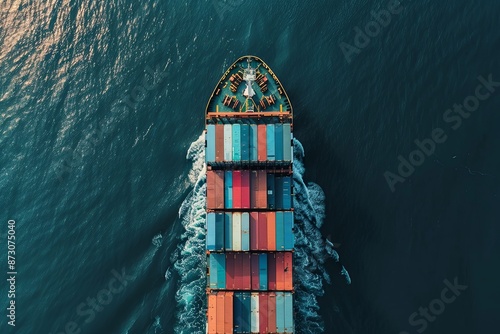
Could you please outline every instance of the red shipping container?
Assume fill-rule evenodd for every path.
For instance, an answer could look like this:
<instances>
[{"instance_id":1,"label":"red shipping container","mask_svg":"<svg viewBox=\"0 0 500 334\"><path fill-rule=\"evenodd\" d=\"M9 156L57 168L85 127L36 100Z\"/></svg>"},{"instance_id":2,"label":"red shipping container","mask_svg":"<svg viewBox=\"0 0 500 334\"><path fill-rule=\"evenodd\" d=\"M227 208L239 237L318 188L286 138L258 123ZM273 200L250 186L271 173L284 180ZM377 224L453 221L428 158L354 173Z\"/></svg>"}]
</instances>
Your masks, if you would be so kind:
<instances>
[{"instance_id":1,"label":"red shipping container","mask_svg":"<svg viewBox=\"0 0 500 334\"><path fill-rule=\"evenodd\" d=\"M229 290L234 288L235 274L235 263L234 254L230 253L226 255L226 289L230 289Z\"/></svg>"},{"instance_id":2,"label":"red shipping container","mask_svg":"<svg viewBox=\"0 0 500 334\"><path fill-rule=\"evenodd\" d=\"M275 333L277 332L276 319L276 295L274 292L270 292L268 296L268 332L271 333Z\"/></svg>"},{"instance_id":3,"label":"red shipping container","mask_svg":"<svg viewBox=\"0 0 500 334\"><path fill-rule=\"evenodd\" d=\"M217 304L216 317L217 315L216 323L217 333L224 333L224 329L225 325L224 321L225 309L225 298L224 294L219 292L217 295Z\"/></svg>"},{"instance_id":4,"label":"red shipping container","mask_svg":"<svg viewBox=\"0 0 500 334\"><path fill-rule=\"evenodd\" d=\"M267 236L267 215L271 212L260 212L259 214L258 227L258 235L259 243L258 241L259 250L268 250L267 245L268 245Z\"/></svg>"},{"instance_id":5,"label":"red shipping container","mask_svg":"<svg viewBox=\"0 0 500 334\"><path fill-rule=\"evenodd\" d=\"M268 293L266 292L260 292L259 295L259 332L262 333L269 333L268 326Z\"/></svg>"},{"instance_id":6,"label":"red shipping container","mask_svg":"<svg viewBox=\"0 0 500 334\"><path fill-rule=\"evenodd\" d=\"M212 293L208 295L208 308L207 312L208 328L208 333L215 334L217 333L217 317L216 319L217 313L217 295L214 293Z\"/></svg>"},{"instance_id":7,"label":"red shipping container","mask_svg":"<svg viewBox=\"0 0 500 334\"><path fill-rule=\"evenodd\" d=\"M225 329L223 333L233 333L233 292L225 292L225 310L224 323L224 327Z\"/></svg>"},{"instance_id":8,"label":"red shipping container","mask_svg":"<svg viewBox=\"0 0 500 334\"><path fill-rule=\"evenodd\" d=\"M241 208L241 171L233 171L232 175L233 177L233 208Z\"/></svg>"},{"instance_id":9,"label":"red shipping container","mask_svg":"<svg viewBox=\"0 0 500 334\"><path fill-rule=\"evenodd\" d=\"M269 253L268 256L268 271L267 269L268 277L268 290L276 290L276 253Z\"/></svg>"},{"instance_id":10,"label":"red shipping container","mask_svg":"<svg viewBox=\"0 0 500 334\"><path fill-rule=\"evenodd\" d=\"M215 127L215 136L216 140L215 145L216 154L215 161L220 162L218 161L223 161L224 157L224 128L223 124L216 124Z\"/></svg>"},{"instance_id":11,"label":"red shipping container","mask_svg":"<svg viewBox=\"0 0 500 334\"><path fill-rule=\"evenodd\" d=\"M250 208L250 173L248 170L244 170L242 171L241 172L241 208L247 209Z\"/></svg>"},{"instance_id":12,"label":"red shipping container","mask_svg":"<svg viewBox=\"0 0 500 334\"><path fill-rule=\"evenodd\" d=\"M251 286L252 290L259 290L260 281L259 278L259 254L253 253L251 255Z\"/></svg>"},{"instance_id":13,"label":"red shipping container","mask_svg":"<svg viewBox=\"0 0 500 334\"><path fill-rule=\"evenodd\" d=\"M251 257L250 253L245 253L241 255L243 255L242 274L242 286L244 290L251 290Z\"/></svg>"},{"instance_id":14,"label":"red shipping container","mask_svg":"<svg viewBox=\"0 0 500 334\"><path fill-rule=\"evenodd\" d=\"M270 250L276 250L276 213L274 212L268 212L267 215L267 249Z\"/></svg>"},{"instance_id":15,"label":"red shipping container","mask_svg":"<svg viewBox=\"0 0 500 334\"><path fill-rule=\"evenodd\" d=\"M257 203L256 203L258 208L267 208L267 172L264 170L259 170L258 173L258 186Z\"/></svg>"},{"instance_id":16,"label":"red shipping container","mask_svg":"<svg viewBox=\"0 0 500 334\"><path fill-rule=\"evenodd\" d=\"M253 208L257 208L257 204L258 186L258 172L256 171L251 171L250 176L250 207Z\"/></svg>"},{"instance_id":17,"label":"red shipping container","mask_svg":"<svg viewBox=\"0 0 500 334\"><path fill-rule=\"evenodd\" d=\"M259 124L258 127L257 131L258 135L258 161L266 161L267 159L267 138L266 125L264 124Z\"/></svg>"},{"instance_id":18,"label":"red shipping container","mask_svg":"<svg viewBox=\"0 0 500 334\"><path fill-rule=\"evenodd\" d=\"M235 253L234 256L234 289L237 290L241 290L243 286L242 268L243 266L243 254L241 253Z\"/></svg>"},{"instance_id":19,"label":"red shipping container","mask_svg":"<svg viewBox=\"0 0 500 334\"><path fill-rule=\"evenodd\" d=\"M258 212L251 212L250 215L250 249L253 250L258 250L258 216Z\"/></svg>"},{"instance_id":20,"label":"red shipping container","mask_svg":"<svg viewBox=\"0 0 500 334\"><path fill-rule=\"evenodd\" d=\"M216 208L221 209L225 208L224 207L224 171L215 171L215 202Z\"/></svg>"},{"instance_id":21,"label":"red shipping container","mask_svg":"<svg viewBox=\"0 0 500 334\"><path fill-rule=\"evenodd\" d=\"M293 287L293 253L291 252L285 252L284 255L284 290L292 291Z\"/></svg>"},{"instance_id":22,"label":"red shipping container","mask_svg":"<svg viewBox=\"0 0 500 334\"><path fill-rule=\"evenodd\" d=\"M284 290L285 286L284 281L284 256L283 252L277 252L276 255L276 290Z\"/></svg>"},{"instance_id":23,"label":"red shipping container","mask_svg":"<svg viewBox=\"0 0 500 334\"><path fill-rule=\"evenodd\" d=\"M212 209L216 208L215 193L215 175L214 171L207 171L206 175L207 183L207 194L206 203L208 209Z\"/></svg>"}]
</instances>

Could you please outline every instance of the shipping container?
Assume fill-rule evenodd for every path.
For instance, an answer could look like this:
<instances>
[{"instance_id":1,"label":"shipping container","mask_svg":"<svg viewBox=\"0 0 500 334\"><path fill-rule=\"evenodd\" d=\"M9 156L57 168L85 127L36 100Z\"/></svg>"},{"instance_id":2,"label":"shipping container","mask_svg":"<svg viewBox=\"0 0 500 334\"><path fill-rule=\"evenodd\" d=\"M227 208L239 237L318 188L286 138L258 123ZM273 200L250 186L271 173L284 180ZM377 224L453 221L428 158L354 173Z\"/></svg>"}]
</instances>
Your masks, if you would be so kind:
<instances>
[{"instance_id":1,"label":"shipping container","mask_svg":"<svg viewBox=\"0 0 500 334\"><path fill-rule=\"evenodd\" d=\"M258 161L266 161L267 159L267 129L265 124L259 124L258 127Z\"/></svg>"},{"instance_id":2,"label":"shipping container","mask_svg":"<svg viewBox=\"0 0 500 334\"><path fill-rule=\"evenodd\" d=\"M206 203L207 209L212 209L216 208L215 189L215 171L207 171L206 176L207 189L206 196Z\"/></svg>"},{"instance_id":3,"label":"shipping container","mask_svg":"<svg viewBox=\"0 0 500 334\"><path fill-rule=\"evenodd\" d=\"M233 214L228 212L224 213L225 219L224 236L225 244L225 248L228 252L232 250L233 240L233 226L232 218Z\"/></svg>"},{"instance_id":4,"label":"shipping container","mask_svg":"<svg viewBox=\"0 0 500 334\"><path fill-rule=\"evenodd\" d=\"M241 172L240 170L236 170L232 172L233 176L233 208L238 209L236 208L241 208Z\"/></svg>"},{"instance_id":5,"label":"shipping container","mask_svg":"<svg viewBox=\"0 0 500 334\"><path fill-rule=\"evenodd\" d=\"M220 251L224 250L224 214L222 213L216 213L215 234L216 238L215 245L215 249L216 251Z\"/></svg>"},{"instance_id":6,"label":"shipping container","mask_svg":"<svg viewBox=\"0 0 500 334\"><path fill-rule=\"evenodd\" d=\"M215 125L215 135L216 139L215 144L215 161L219 162L224 161L224 125L220 124L216 124L218 125Z\"/></svg>"},{"instance_id":7,"label":"shipping container","mask_svg":"<svg viewBox=\"0 0 500 334\"><path fill-rule=\"evenodd\" d=\"M234 293L232 292L224 292L225 298L225 304L224 329L224 333L233 333L233 303Z\"/></svg>"},{"instance_id":8,"label":"shipping container","mask_svg":"<svg viewBox=\"0 0 500 334\"><path fill-rule=\"evenodd\" d=\"M288 290L289 291L293 289L293 253L291 252L285 252L284 255L284 290Z\"/></svg>"},{"instance_id":9,"label":"shipping container","mask_svg":"<svg viewBox=\"0 0 500 334\"><path fill-rule=\"evenodd\" d=\"M244 317L243 314L244 310L243 303L243 293L239 292L235 292L234 294L233 303L233 317L234 333L244 333L243 328Z\"/></svg>"},{"instance_id":10,"label":"shipping container","mask_svg":"<svg viewBox=\"0 0 500 334\"><path fill-rule=\"evenodd\" d=\"M248 293L242 293L242 316L243 314L241 326L243 334L244 333L249 333L251 328L250 326L251 322L251 301L250 294Z\"/></svg>"},{"instance_id":11,"label":"shipping container","mask_svg":"<svg viewBox=\"0 0 500 334\"><path fill-rule=\"evenodd\" d=\"M273 124L267 124L266 129L267 134L266 138L267 144L266 146L267 150L267 160L270 161L275 161L275 125Z\"/></svg>"},{"instance_id":12,"label":"shipping container","mask_svg":"<svg viewBox=\"0 0 500 334\"><path fill-rule=\"evenodd\" d=\"M269 333L275 333L277 332L276 319L276 293L272 292L269 292L268 297L268 323Z\"/></svg>"},{"instance_id":13,"label":"shipping container","mask_svg":"<svg viewBox=\"0 0 500 334\"><path fill-rule=\"evenodd\" d=\"M276 253L269 253L268 256L268 262L267 260L268 268L267 272L268 276L268 290L276 290Z\"/></svg>"},{"instance_id":14,"label":"shipping container","mask_svg":"<svg viewBox=\"0 0 500 334\"><path fill-rule=\"evenodd\" d=\"M294 234L293 230L294 222L294 216L292 211L287 211L285 212L284 213L284 249L287 250L293 250L294 246Z\"/></svg>"},{"instance_id":15,"label":"shipping container","mask_svg":"<svg viewBox=\"0 0 500 334\"><path fill-rule=\"evenodd\" d=\"M276 319L277 333L284 333L285 331L285 302L284 293L282 292L277 292L276 295Z\"/></svg>"},{"instance_id":16,"label":"shipping container","mask_svg":"<svg viewBox=\"0 0 500 334\"><path fill-rule=\"evenodd\" d=\"M275 209L279 209L279 210L283 209L283 177L281 176L275 176L274 180L275 184Z\"/></svg>"},{"instance_id":17,"label":"shipping container","mask_svg":"<svg viewBox=\"0 0 500 334\"><path fill-rule=\"evenodd\" d=\"M208 316L207 314L208 322L208 333L215 334L217 333L217 294L211 292L208 296Z\"/></svg>"},{"instance_id":18,"label":"shipping container","mask_svg":"<svg viewBox=\"0 0 500 334\"><path fill-rule=\"evenodd\" d=\"M215 129L215 125L207 125L206 140L207 145L205 151L206 161L209 162L215 161L216 152L215 151L216 138Z\"/></svg>"},{"instance_id":19,"label":"shipping container","mask_svg":"<svg viewBox=\"0 0 500 334\"><path fill-rule=\"evenodd\" d=\"M208 257L209 259L209 287L212 289L225 289L226 285L226 268L225 254L210 253Z\"/></svg>"},{"instance_id":20,"label":"shipping container","mask_svg":"<svg viewBox=\"0 0 500 334\"><path fill-rule=\"evenodd\" d=\"M267 174L267 205L269 209L274 210L276 206L275 205L275 178L274 174Z\"/></svg>"},{"instance_id":21,"label":"shipping container","mask_svg":"<svg viewBox=\"0 0 500 334\"><path fill-rule=\"evenodd\" d=\"M229 209L233 208L233 182L232 180L233 176L232 171L225 171L225 182L224 186L225 192L225 208Z\"/></svg>"},{"instance_id":22,"label":"shipping container","mask_svg":"<svg viewBox=\"0 0 500 334\"><path fill-rule=\"evenodd\" d=\"M276 214L276 250L281 251L285 250L285 244L284 237L285 239L284 232L284 214L282 211L278 211L274 214Z\"/></svg>"},{"instance_id":23,"label":"shipping container","mask_svg":"<svg viewBox=\"0 0 500 334\"><path fill-rule=\"evenodd\" d=\"M292 207L291 183L291 177L287 176L286 176L282 178L283 182L283 204L281 208L285 210L290 210Z\"/></svg>"},{"instance_id":24,"label":"shipping container","mask_svg":"<svg viewBox=\"0 0 500 334\"><path fill-rule=\"evenodd\" d=\"M258 173L258 191L256 205L257 203L257 208L263 208L263 209L267 208L267 174L265 170L259 170Z\"/></svg>"},{"instance_id":25,"label":"shipping container","mask_svg":"<svg viewBox=\"0 0 500 334\"><path fill-rule=\"evenodd\" d=\"M243 253L242 256L243 256L242 267L243 272L242 275L242 288L245 290L251 290L251 257L250 253Z\"/></svg>"},{"instance_id":26,"label":"shipping container","mask_svg":"<svg viewBox=\"0 0 500 334\"><path fill-rule=\"evenodd\" d=\"M206 249L209 250L213 251L217 248L215 247L216 241L216 223L215 214L213 213L208 213L207 216L206 223L207 221L206 243Z\"/></svg>"},{"instance_id":27,"label":"shipping container","mask_svg":"<svg viewBox=\"0 0 500 334\"><path fill-rule=\"evenodd\" d=\"M246 209L250 208L250 171L246 170L242 170L241 173L241 208Z\"/></svg>"},{"instance_id":28,"label":"shipping container","mask_svg":"<svg viewBox=\"0 0 500 334\"><path fill-rule=\"evenodd\" d=\"M215 171L215 201L216 209L220 209L224 208L224 172L222 171Z\"/></svg>"},{"instance_id":29,"label":"shipping container","mask_svg":"<svg viewBox=\"0 0 500 334\"><path fill-rule=\"evenodd\" d=\"M293 297L292 293L287 292L285 293L284 294L284 305L285 303L284 312L285 328L284 328L286 333L294 333L294 324L293 303Z\"/></svg>"},{"instance_id":30,"label":"shipping container","mask_svg":"<svg viewBox=\"0 0 500 334\"><path fill-rule=\"evenodd\" d=\"M265 253L261 254L259 254L259 290L267 290L268 288L268 255Z\"/></svg>"},{"instance_id":31,"label":"shipping container","mask_svg":"<svg viewBox=\"0 0 500 334\"><path fill-rule=\"evenodd\" d=\"M250 144L249 140L250 128L248 124L241 124L241 160L244 161L249 161L250 159Z\"/></svg>"},{"instance_id":32,"label":"shipping container","mask_svg":"<svg viewBox=\"0 0 500 334\"><path fill-rule=\"evenodd\" d=\"M235 263L235 257L233 253L230 253L226 254L226 289L230 289L228 290L234 289L235 285L235 275L236 277L235 268L236 264Z\"/></svg>"},{"instance_id":33,"label":"shipping container","mask_svg":"<svg viewBox=\"0 0 500 334\"><path fill-rule=\"evenodd\" d=\"M258 250L258 212L251 212L250 215L250 246L251 250Z\"/></svg>"},{"instance_id":34,"label":"shipping container","mask_svg":"<svg viewBox=\"0 0 500 334\"><path fill-rule=\"evenodd\" d=\"M257 200L259 183L258 182L258 171L252 170L250 173L250 207L253 208L257 208Z\"/></svg>"},{"instance_id":35,"label":"shipping container","mask_svg":"<svg viewBox=\"0 0 500 334\"><path fill-rule=\"evenodd\" d=\"M269 214L269 212L259 212L258 217L258 249L261 250L267 250L267 243L268 245L267 236L267 225L268 227L267 217Z\"/></svg>"},{"instance_id":36,"label":"shipping container","mask_svg":"<svg viewBox=\"0 0 500 334\"><path fill-rule=\"evenodd\" d=\"M275 160L279 161L283 161L284 160L283 143L283 124L279 123L275 125Z\"/></svg>"},{"instance_id":37,"label":"shipping container","mask_svg":"<svg viewBox=\"0 0 500 334\"><path fill-rule=\"evenodd\" d=\"M230 124L225 124L224 127L224 161L232 161L233 150L232 147L232 125Z\"/></svg>"},{"instance_id":38,"label":"shipping container","mask_svg":"<svg viewBox=\"0 0 500 334\"><path fill-rule=\"evenodd\" d=\"M259 293L251 293L251 320L250 322L251 326L250 331L251 329L251 333L259 333Z\"/></svg>"},{"instance_id":39,"label":"shipping container","mask_svg":"<svg viewBox=\"0 0 500 334\"><path fill-rule=\"evenodd\" d=\"M259 254L255 253L251 253L251 286L252 290L259 290L260 282L260 274L259 269L260 271L259 262Z\"/></svg>"},{"instance_id":40,"label":"shipping container","mask_svg":"<svg viewBox=\"0 0 500 334\"><path fill-rule=\"evenodd\" d=\"M284 274L284 253L282 252L277 252L276 255L276 289L279 290L283 290L285 289Z\"/></svg>"},{"instance_id":41,"label":"shipping container","mask_svg":"<svg viewBox=\"0 0 500 334\"><path fill-rule=\"evenodd\" d=\"M243 254L241 253L235 253L232 255L234 258L234 275L233 288L236 290L242 290L243 283L242 282L242 278Z\"/></svg>"},{"instance_id":42,"label":"shipping container","mask_svg":"<svg viewBox=\"0 0 500 334\"><path fill-rule=\"evenodd\" d=\"M233 124L232 127L232 135L233 153L232 160L235 161L241 161L241 128L240 124Z\"/></svg>"},{"instance_id":43,"label":"shipping container","mask_svg":"<svg viewBox=\"0 0 500 334\"><path fill-rule=\"evenodd\" d=\"M216 323L217 333L224 333L225 327L225 296L223 292L219 292L217 295L216 314L217 319Z\"/></svg>"},{"instance_id":44,"label":"shipping container","mask_svg":"<svg viewBox=\"0 0 500 334\"><path fill-rule=\"evenodd\" d=\"M261 292L259 295L259 332L262 333L269 333L268 324L268 293L266 292Z\"/></svg>"},{"instance_id":45,"label":"shipping container","mask_svg":"<svg viewBox=\"0 0 500 334\"><path fill-rule=\"evenodd\" d=\"M241 251L242 249L241 237L242 235L241 213L239 212L234 212L233 215L233 243L232 250L237 251Z\"/></svg>"},{"instance_id":46,"label":"shipping container","mask_svg":"<svg viewBox=\"0 0 500 334\"><path fill-rule=\"evenodd\" d=\"M258 138L257 129L258 129L256 124L251 124L250 126L249 139L249 145L250 161L257 161L258 159Z\"/></svg>"},{"instance_id":47,"label":"shipping container","mask_svg":"<svg viewBox=\"0 0 500 334\"><path fill-rule=\"evenodd\" d=\"M242 233L241 242L241 250L244 251L249 251L250 249L250 234L249 227L250 229L249 213L244 211L241 215L242 219L241 226Z\"/></svg>"},{"instance_id":48,"label":"shipping container","mask_svg":"<svg viewBox=\"0 0 500 334\"><path fill-rule=\"evenodd\" d=\"M267 250L277 250L276 245L276 212L267 212Z\"/></svg>"},{"instance_id":49,"label":"shipping container","mask_svg":"<svg viewBox=\"0 0 500 334\"><path fill-rule=\"evenodd\" d=\"M283 124L283 156L285 161L290 161L292 160L291 155L292 157L291 142L291 128L290 124Z\"/></svg>"}]
</instances>

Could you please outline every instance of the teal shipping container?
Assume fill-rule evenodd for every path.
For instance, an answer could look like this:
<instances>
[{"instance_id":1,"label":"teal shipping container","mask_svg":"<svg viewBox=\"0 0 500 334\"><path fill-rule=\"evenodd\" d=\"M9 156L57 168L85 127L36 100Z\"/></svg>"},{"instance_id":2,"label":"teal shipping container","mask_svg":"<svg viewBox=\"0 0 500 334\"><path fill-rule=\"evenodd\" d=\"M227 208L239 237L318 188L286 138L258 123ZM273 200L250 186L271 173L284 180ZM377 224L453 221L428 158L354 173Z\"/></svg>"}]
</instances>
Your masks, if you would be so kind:
<instances>
[{"instance_id":1,"label":"teal shipping container","mask_svg":"<svg viewBox=\"0 0 500 334\"><path fill-rule=\"evenodd\" d=\"M232 213L228 212L224 213L225 218L224 225L225 225L224 230L225 249L228 251L232 250Z\"/></svg>"},{"instance_id":2,"label":"teal shipping container","mask_svg":"<svg viewBox=\"0 0 500 334\"><path fill-rule=\"evenodd\" d=\"M233 161L241 161L241 128L240 124L233 124L232 127L232 140L233 148L232 146L233 152Z\"/></svg>"},{"instance_id":3,"label":"teal shipping container","mask_svg":"<svg viewBox=\"0 0 500 334\"><path fill-rule=\"evenodd\" d=\"M280 211L276 211L276 249L277 251L281 251L285 250L285 238L284 231L285 233L284 226L284 212Z\"/></svg>"},{"instance_id":4,"label":"teal shipping container","mask_svg":"<svg viewBox=\"0 0 500 334\"><path fill-rule=\"evenodd\" d=\"M214 251L215 250L216 238L216 224L215 213L208 213L207 216L207 228L206 245L206 249Z\"/></svg>"},{"instance_id":5,"label":"teal shipping container","mask_svg":"<svg viewBox=\"0 0 500 334\"><path fill-rule=\"evenodd\" d=\"M211 124L207 126L206 141L207 141L206 152L206 160L207 162L211 162L215 161L216 152L215 145L216 141L215 132L215 125Z\"/></svg>"},{"instance_id":6,"label":"teal shipping container","mask_svg":"<svg viewBox=\"0 0 500 334\"><path fill-rule=\"evenodd\" d=\"M275 125L273 124L267 124L266 135L267 133L267 139L266 137L267 145L267 160L270 161L275 161Z\"/></svg>"},{"instance_id":7,"label":"teal shipping container","mask_svg":"<svg viewBox=\"0 0 500 334\"><path fill-rule=\"evenodd\" d=\"M287 211L285 212L284 213L284 246L285 250L293 250L294 246L294 232L293 234L294 219L293 212L291 211Z\"/></svg>"},{"instance_id":8,"label":"teal shipping container","mask_svg":"<svg viewBox=\"0 0 500 334\"><path fill-rule=\"evenodd\" d=\"M232 181L233 177L232 176L232 171L225 171L224 184L224 192L225 208L233 208L233 198Z\"/></svg>"},{"instance_id":9,"label":"teal shipping container","mask_svg":"<svg viewBox=\"0 0 500 334\"><path fill-rule=\"evenodd\" d=\"M283 161L284 160L283 143L283 124L279 123L275 125L275 160L279 161Z\"/></svg>"},{"instance_id":10,"label":"teal shipping container","mask_svg":"<svg viewBox=\"0 0 500 334\"><path fill-rule=\"evenodd\" d=\"M241 226L242 235L241 238L241 250L244 251L249 251L250 249L250 229L249 231L250 226L249 217L249 213L247 212L243 212L241 216L242 217Z\"/></svg>"},{"instance_id":11,"label":"teal shipping container","mask_svg":"<svg viewBox=\"0 0 500 334\"><path fill-rule=\"evenodd\" d=\"M257 125L255 124L251 124L250 127L249 137L249 141L250 153L249 151L250 157L250 161L257 161L258 159L258 140Z\"/></svg>"},{"instance_id":12,"label":"teal shipping container","mask_svg":"<svg viewBox=\"0 0 500 334\"><path fill-rule=\"evenodd\" d=\"M290 124L283 124L283 160L286 161L290 161L292 160L291 139L291 128Z\"/></svg>"}]
</instances>

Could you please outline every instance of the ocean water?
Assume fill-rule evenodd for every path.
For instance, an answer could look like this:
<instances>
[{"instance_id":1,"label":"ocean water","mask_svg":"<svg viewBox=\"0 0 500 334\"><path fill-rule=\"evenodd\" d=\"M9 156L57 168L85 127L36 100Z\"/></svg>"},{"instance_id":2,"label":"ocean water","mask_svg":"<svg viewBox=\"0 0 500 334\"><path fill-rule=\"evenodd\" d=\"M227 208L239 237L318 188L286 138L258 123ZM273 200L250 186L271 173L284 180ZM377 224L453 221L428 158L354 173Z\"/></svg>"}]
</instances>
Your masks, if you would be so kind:
<instances>
[{"instance_id":1,"label":"ocean water","mask_svg":"<svg viewBox=\"0 0 500 334\"><path fill-rule=\"evenodd\" d=\"M7 279L8 220L15 220L16 252L16 327L8 325L9 283L0 284L0 333L203 333L203 269L200 248L203 244L203 155L200 138L206 101L224 70L240 55L256 54L271 66L288 92L295 112L296 155L294 181L298 221L297 275L296 312L299 333L489 333L497 331L499 265L500 119L500 3L494 0L466 1L401 0L399 5L383 0L254 1L232 0L182 1L1 1L0 5L0 227L1 267ZM327 237L337 244L335 250L322 241ZM421 154L415 141L427 143ZM455 109L464 103L471 111ZM391 172L393 187L385 178Z\"/></svg>"}]
</instances>

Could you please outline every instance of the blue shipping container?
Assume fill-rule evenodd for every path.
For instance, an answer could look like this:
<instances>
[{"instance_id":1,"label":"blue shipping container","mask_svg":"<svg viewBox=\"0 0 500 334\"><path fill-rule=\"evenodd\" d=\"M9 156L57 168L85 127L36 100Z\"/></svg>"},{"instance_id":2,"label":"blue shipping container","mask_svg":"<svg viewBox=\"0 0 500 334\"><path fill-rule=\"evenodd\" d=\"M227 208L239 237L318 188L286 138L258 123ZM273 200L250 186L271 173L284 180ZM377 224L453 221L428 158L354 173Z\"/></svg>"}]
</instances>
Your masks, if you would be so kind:
<instances>
[{"instance_id":1,"label":"blue shipping container","mask_svg":"<svg viewBox=\"0 0 500 334\"><path fill-rule=\"evenodd\" d=\"M241 160L244 161L249 161L250 159L250 154L249 149L250 151L249 142L249 135L250 129L248 124L242 124L241 127Z\"/></svg>"},{"instance_id":2,"label":"blue shipping container","mask_svg":"<svg viewBox=\"0 0 500 334\"><path fill-rule=\"evenodd\" d=\"M239 292L235 292L233 296L233 320L234 332L237 333L243 333L243 302L242 297L243 293Z\"/></svg>"},{"instance_id":3,"label":"blue shipping container","mask_svg":"<svg viewBox=\"0 0 500 334\"><path fill-rule=\"evenodd\" d=\"M251 317L251 302L250 293L242 293L241 300L242 309L241 310L241 327L242 333L250 333L251 327L250 329Z\"/></svg>"},{"instance_id":4,"label":"blue shipping container","mask_svg":"<svg viewBox=\"0 0 500 334\"><path fill-rule=\"evenodd\" d=\"M206 245L206 249L209 250L215 250L216 238L216 224L215 213L208 213L207 218L207 230Z\"/></svg>"},{"instance_id":5,"label":"blue shipping container","mask_svg":"<svg viewBox=\"0 0 500 334\"><path fill-rule=\"evenodd\" d=\"M257 125L255 124L251 124L250 127L249 139L250 153L250 160L253 161L257 161L258 159L258 142Z\"/></svg>"},{"instance_id":6,"label":"blue shipping container","mask_svg":"<svg viewBox=\"0 0 500 334\"><path fill-rule=\"evenodd\" d=\"M209 162L215 161L215 125L211 124L207 126L206 142L207 140L206 155L206 161Z\"/></svg>"},{"instance_id":7,"label":"blue shipping container","mask_svg":"<svg viewBox=\"0 0 500 334\"><path fill-rule=\"evenodd\" d=\"M282 292L277 292L276 295L276 318L277 332L280 333L284 333L285 331L285 302L284 293Z\"/></svg>"},{"instance_id":8,"label":"blue shipping container","mask_svg":"<svg viewBox=\"0 0 500 334\"><path fill-rule=\"evenodd\" d=\"M232 134L233 154L233 161L241 161L241 129L240 124L233 124L232 127Z\"/></svg>"},{"instance_id":9,"label":"blue shipping container","mask_svg":"<svg viewBox=\"0 0 500 334\"><path fill-rule=\"evenodd\" d=\"M267 290L268 288L268 282L267 261L267 254L265 253L263 254L259 254L259 289L262 290Z\"/></svg>"},{"instance_id":10,"label":"blue shipping container","mask_svg":"<svg viewBox=\"0 0 500 334\"><path fill-rule=\"evenodd\" d=\"M232 213L227 212L229 213L225 213L225 227L224 231L225 241L225 249L228 250L232 250Z\"/></svg>"},{"instance_id":11,"label":"blue shipping container","mask_svg":"<svg viewBox=\"0 0 500 334\"><path fill-rule=\"evenodd\" d=\"M225 174L224 186L225 192L224 194L225 208L233 208L233 197L232 185L232 181L233 177L232 176L232 171L226 171Z\"/></svg>"},{"instance_id":12,"label":"blue shipping container","mask_svg":"<svg viewBox=\"0 0 500 334\"><path fill-rule=\"evenodd\" d=\"M216 216L215 232L216 234L215 250L224 250L224 214L222 213L217 213Z\"/></svg>"},{"instance_id":13,"label":"blue shipping container","mask_svg":"<svg viewBox=\"0 0 500 334\"><path fill-rule=\"evenodd\" d=\"M245 211L242 215L241 230L242 228L241 246L241 250L244 251L249 251L250 249L250 241L249 220L249 213Z\"/></svg>"},{"instance_id":14,"label":"blue shipping container","mask_svg":"<svg viewBox=\"0 0 500 334\"><path fill-rule=\"evenodd\" d=\"M293 229L294 221L293 212L291 211L287 211L285 212L284 213L284 246L285 250L293 250L294 246L294 238Z\"/></svg>"},{"instance_id":15,"label":"blue shipping container","mask_svg":"<svg viewBox=\"0 0 500 334\"><path fill-rule=\"evenodd\" d=\"M275 128L274 124L268 124L267 127L266 131L267 141L267 160L270 161L274 161L275 159Z\"/></svg>"},{"instance_id":16,"label":"blue shipping container","mask_svg":"<svg viewBox=\"0 0 500 334\"><path fill-rule=\"evenodd\" d=\"M283 209L286 210L290 210L292 206L291 189L291 177L287 176L283 178Z\"/></svg>"},{"instance_id":17,"label":"blue shipping container","mask_svg":"<svg viewBox=\"0 0 500 334\"><path fill-rule=\"evenodd\" d=\"M283 127L283 156L285 161L291 161L291 134L291 128L290 124L284 124Z\"/></svg>"},{"instance_id":18,"label":"blue shipping container","mask_svg":"<svg viewBox=\"0 0 500 334\"><path fill-rule=\"evenodd\" d=\"M279 252L285 249L285 244L284 237L285 239L284 232L284 213L281 211L277 211L276 214L276 248Z\"/></svg>"},{"instance_id":19,"label":"blue shipping container","mask_svg":"<svg viewBox=\"0 0 500 334\"><path fill-rule=\"evenodd\" d=\"M279 123L275 125L275 160L280 161L284 160L283 143L283 124Z\"/></svg>"},{"instance_id":20,"label":"blue shipping container","mask_svg":"<svg viewBox=\"0 0 500 334\"><path fill-rule=\"evenodd\" d=\"M278 209L283 209L283 177L277 176L276 176L274 180L275 184L275 208Z\"/></svg>"},{"instance_id":21,"label":"blue shipping container","mask_svg":"<svg viewBox=\"0 0 500 334\"><path fill-rule=\"evenodd\" d=\"M267 198L268 208L271 209L275 209L276 205L275 204L275 179L274 174L267 174Z\"/></svg>"},{"instance_id":22,"label":"blue shipping container","mask_svg":"<svg viewBox=\"0 0 500 334\"><path fill-rule=\"evenodd\" d=\"M285 299L284 303L285 305L284 309L285 328L284 328L286 333L292 333L294 332L293 313L293 297L291 293L285 291L284 295L284 299Z\"/></svg>"}]
</instances>

